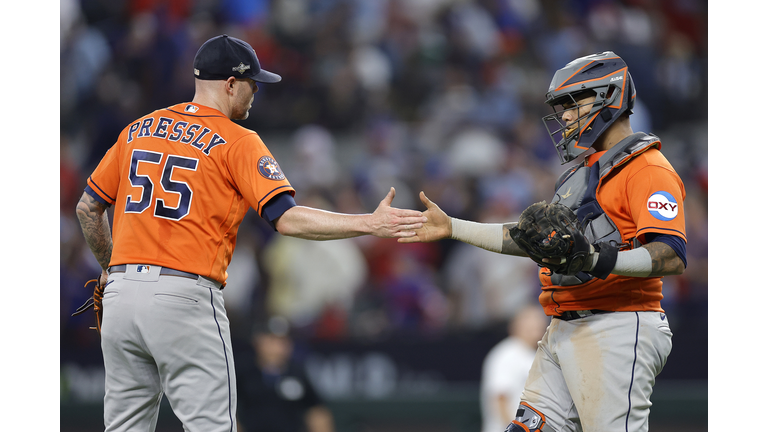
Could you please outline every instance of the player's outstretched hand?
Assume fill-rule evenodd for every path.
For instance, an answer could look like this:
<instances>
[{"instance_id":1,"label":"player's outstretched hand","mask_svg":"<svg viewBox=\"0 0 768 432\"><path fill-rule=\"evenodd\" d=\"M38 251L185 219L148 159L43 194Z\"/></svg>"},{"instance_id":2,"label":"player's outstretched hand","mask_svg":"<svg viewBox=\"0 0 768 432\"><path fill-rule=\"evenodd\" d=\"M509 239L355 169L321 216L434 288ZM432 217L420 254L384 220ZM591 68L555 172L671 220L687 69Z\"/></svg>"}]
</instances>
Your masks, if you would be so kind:
<instances>
[{"instance_id":1,"label":"player's outstretched hand","mask_svg":"<svg viewBox=\"0 0 768 432\"><path fill-rule=\"evenodd\" d=\"M373 213L372 234L378 237L386 238L399 237L411 237L416 234L414 230L422 228L423 223L428 220L420 211L395 208L391 204L395 196L395 190L393 186L381 202Z\"/></svg>"},{"instance_id":2,"label":"player's outstretched hand","mask_svg":"<svg viewBox=\"0 0 768 432\"><path fill-rule=\"evenodd\" d=\"M405 236L397 240L401 243L431 242L451 237L451 224L450 217L434 203L428 199L423 190L420 194L420 199L427 209L423 214L427 218L422 227L415 229L415 234L412 236Z\"/></svg>"}]
</instances>

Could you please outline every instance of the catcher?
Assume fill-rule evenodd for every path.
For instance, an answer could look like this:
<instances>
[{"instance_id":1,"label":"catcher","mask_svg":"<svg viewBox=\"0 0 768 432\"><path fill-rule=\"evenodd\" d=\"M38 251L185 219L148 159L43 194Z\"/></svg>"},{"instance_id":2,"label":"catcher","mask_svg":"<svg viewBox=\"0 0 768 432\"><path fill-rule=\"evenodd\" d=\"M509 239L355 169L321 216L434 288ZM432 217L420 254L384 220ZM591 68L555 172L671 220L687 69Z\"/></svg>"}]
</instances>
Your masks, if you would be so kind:
<instances>
[{"instance_id":1,"label":"catcher","mask_svg":"<svg viewBox=\"0 0 768 432\"><path fill-rule=\"evenodd\" d=\"M405 243L454 239L498 253L528 257L540 264L539 278L542 290L538 300L552 320L542 337L523 392L515 420L507 428L507 432L647 431L653 385L671 351L672 334L662 306L662 276L682 274L686 265L686 242L683 203L685 196L684 184L660 151L661 143L656 136L632 130L629 118L635 99L635 88L625 62L611 51L578 58L556 72L545 98L555 112L543 119L563 163L571 162L584 153L584 160L564 172L557 182L551 203L539 202L524 210L517 223L483 224L449 217L421 192L428 220L413 237L397 239Z\"/></svg>"}]
</instances>

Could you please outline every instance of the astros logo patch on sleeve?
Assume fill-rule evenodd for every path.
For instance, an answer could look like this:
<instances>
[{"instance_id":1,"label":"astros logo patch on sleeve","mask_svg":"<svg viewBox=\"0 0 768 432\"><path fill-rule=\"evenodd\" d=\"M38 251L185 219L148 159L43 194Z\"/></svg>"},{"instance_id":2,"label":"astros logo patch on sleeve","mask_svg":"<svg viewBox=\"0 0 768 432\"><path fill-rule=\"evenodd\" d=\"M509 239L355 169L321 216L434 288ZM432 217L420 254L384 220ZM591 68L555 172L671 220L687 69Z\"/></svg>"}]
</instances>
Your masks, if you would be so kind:
<instances>
[{"instance_id":1,"label":"astros logo patch on sleeve","mask_svg":"<svg viewBox=\"0 0 768 432\"><path fill-rule=\"evenodd\" d=\"M281 180L285 179L285 175L284 175L275 159L269 156L264 156L259 159L258 166L259 173L266 178L272 180Z\"/></svg>"},{"instance_id":2,"label":"astros logo patch on sleeve","mask_svg":"<svg viewBox=\"0 0 768 432\"><path fill-rule=\"evenodd\" d=\"M674 219L678 214L678 204L674 197L670 193L663 191L657 191L650 196L647 202L647 210L656 218L663 221L669 221Z\"/></svg>"}]
</instances>

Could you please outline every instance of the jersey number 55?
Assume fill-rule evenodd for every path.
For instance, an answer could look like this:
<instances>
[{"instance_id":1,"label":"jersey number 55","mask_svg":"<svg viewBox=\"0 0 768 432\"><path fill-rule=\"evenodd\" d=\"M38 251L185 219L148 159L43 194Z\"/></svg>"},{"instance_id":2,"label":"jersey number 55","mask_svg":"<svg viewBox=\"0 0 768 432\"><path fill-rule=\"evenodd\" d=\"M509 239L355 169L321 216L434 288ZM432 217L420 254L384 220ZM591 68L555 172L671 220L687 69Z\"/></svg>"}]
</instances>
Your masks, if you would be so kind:
<instances>
[{"instance_id":1,"label":"jersey number 55","mask_svg":"<svg viewBox=\"0 0 768 432\"><path fill-rule=\"evenodd\" d=\"M198 163L197 159L168 154L162 173L160 184L164 192L179 194L178 206L174 207L166 206L165 200L158 198L154 198L154 216L172 220L180 220L189 214L193 193L187 182L175 181L171 179L175 168L196 171ZM153 200L154 184L149 176L137 174L139 163L143 162L159 164L163 157L163 153L134 149L132 155L129 176L131 186L143 188L140 200L134 200L133 195L127 195L125 213L141 213L151 206Z\"/></svg>"}]
</instances>

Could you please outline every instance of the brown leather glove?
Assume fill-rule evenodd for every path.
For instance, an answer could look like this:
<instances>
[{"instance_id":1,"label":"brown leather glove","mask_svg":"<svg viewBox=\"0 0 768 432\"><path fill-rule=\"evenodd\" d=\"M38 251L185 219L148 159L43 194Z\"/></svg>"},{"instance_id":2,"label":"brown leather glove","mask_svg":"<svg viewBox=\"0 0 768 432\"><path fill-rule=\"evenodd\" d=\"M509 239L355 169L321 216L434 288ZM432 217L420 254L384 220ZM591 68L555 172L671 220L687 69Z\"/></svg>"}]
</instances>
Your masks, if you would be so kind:
<instances>
[{"instance_id":1,"label":"brown leather glove","mask_svg":"<svg viewBox=\"0 0 768 432\"><path fill-rule=\"evenodd\" d=\"M96 318L96 326L89 328L96 329L101 335L101 325L103 313L102 301L106 284L101 284L101 274L96 279L88 280L84 286L86 287L91 283L95 283L94 292L92 296L71 315L74 316L78 315L93 307Z\"/></svg>"}]
</instances>

